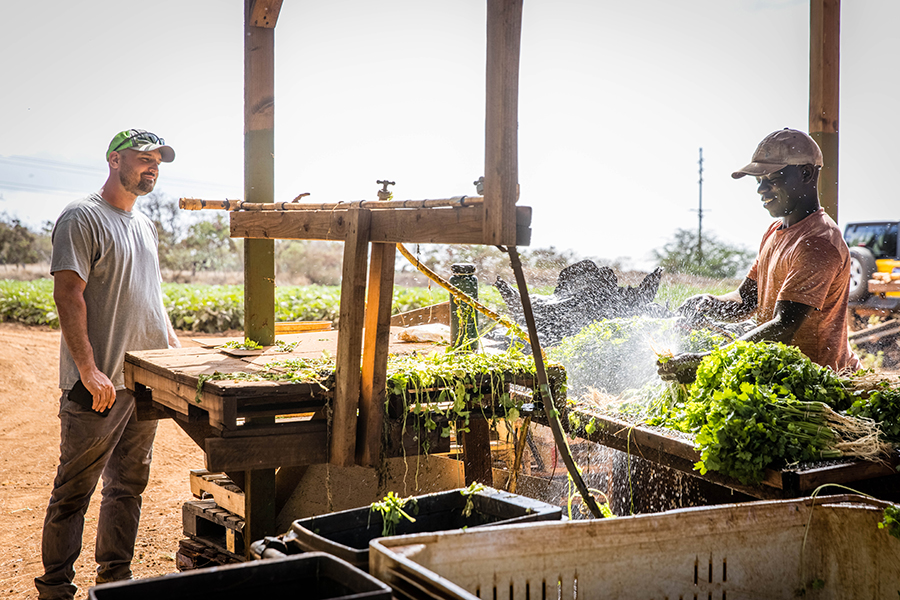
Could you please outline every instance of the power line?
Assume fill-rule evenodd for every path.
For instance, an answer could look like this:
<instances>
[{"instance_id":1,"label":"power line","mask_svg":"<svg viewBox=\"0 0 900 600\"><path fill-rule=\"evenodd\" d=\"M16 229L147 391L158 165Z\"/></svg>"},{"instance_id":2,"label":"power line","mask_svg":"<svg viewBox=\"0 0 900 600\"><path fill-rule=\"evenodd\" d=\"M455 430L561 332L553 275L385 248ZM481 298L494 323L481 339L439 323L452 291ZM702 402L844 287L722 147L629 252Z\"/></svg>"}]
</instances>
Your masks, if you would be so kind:
<instances>
[{"instance_id":1,"label":"power line","mask_svg":"<svg viewBox=\"0 0 900 600\"><path fill-rule=\"evenodd\" d=\"M105 169L67 162L33 157L18 156L0 157L0 163L5 163L15 167L26 167L41 168L53 172L104 177L106 173ZM177 177L170 177L163 175L164 181L171 186L181 185L230 192L236 189L241 189L242 185L230 186L219 183L213 183ZM57 190L76 194L84 191L63 188L42 186L38 184L26 184L0 181L0 185L23 192L23 188L13 186L31 185L36 189L41 187L40 191L53 191Z\"/></svg>"}]
</instances>

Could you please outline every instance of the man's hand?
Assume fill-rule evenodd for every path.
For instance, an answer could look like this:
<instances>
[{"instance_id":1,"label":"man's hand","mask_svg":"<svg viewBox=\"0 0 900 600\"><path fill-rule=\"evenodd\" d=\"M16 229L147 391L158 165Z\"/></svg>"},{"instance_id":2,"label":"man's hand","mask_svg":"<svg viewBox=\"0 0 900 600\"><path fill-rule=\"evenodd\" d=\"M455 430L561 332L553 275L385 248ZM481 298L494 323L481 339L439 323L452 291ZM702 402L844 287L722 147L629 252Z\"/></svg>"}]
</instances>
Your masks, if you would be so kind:
<instances>
[{"instance_id":1,"label":"man's hand","mask_svg":"<svg viewBox=\"0 0 900 600\"><path fill-rule=\"evenodd\" d=\"M691 383L695 380L697 368L700 363L707 354L691 353L683 353L670 358L664 358L657 361L658 374L663 381L676 382L686 384Z\"/></svg>"},{"instance_id":2,"label":"man's hand","mask_svg":"<svg viewBox=\"0 0 900 600\"><path fill-rule=\"evenodd\" d=\"M110 379L102 372L95 368L88 375L82 374L82 382L86 388L93 396L93 402L92 407L95 411L100 412L112 407L116 400L116 390Z\"/></svg>"}]
</instances>

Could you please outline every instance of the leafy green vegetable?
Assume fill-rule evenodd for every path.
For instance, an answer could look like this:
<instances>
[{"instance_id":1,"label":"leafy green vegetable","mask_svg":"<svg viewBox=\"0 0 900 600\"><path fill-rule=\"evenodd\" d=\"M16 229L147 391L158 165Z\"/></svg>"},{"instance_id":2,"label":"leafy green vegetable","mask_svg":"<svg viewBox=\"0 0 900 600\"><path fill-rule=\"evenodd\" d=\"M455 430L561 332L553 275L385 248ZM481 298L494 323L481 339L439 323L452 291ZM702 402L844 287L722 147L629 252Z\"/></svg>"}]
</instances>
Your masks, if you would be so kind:
<instances>
[{"instance_id":1,"label":"leafy green vegetable","mask_svg":"<svg viewBox=\"0 0 900 600\"><path fill-rule=\"evenodd\" d=\"M896 505L892 505L884 508L883 521L878 524L879 529L886 529L889 534L896 538L900 539L900 506Z\"/></svg>"},{"instance_id":2,"label":"leafy green vegetable","mask_svg":"<svg viewBox=\"0 0 900 600\"><path fill-rule=\"evenodd\" d=\"M413 509L417 510L417 505L415 497L401 498L391 491L382 500L371 504L370 513L380 513L383 521L382 530L382 536L386 537L394 535L397 525L403 517L413 523L417 520L405 511L407 504L411 505Z\"/></svg>"},{"instance_id":3,"label":"leafy green vegetable","mask_svg":"<svg viewBox=\"0 0 900 600\"><path fill-rule=\"evenodd\" d=\"M389 393L402 398L414 415L426 417L426 429L433 429L437 426L431 418L431 412L440 412L454 419L461 419L467 427L472 407L480 406L486 395L491 395L499 406L503 407L509 420L517 418L524 400L512 398L508 390L509 376L524 378L532 389L537 389L536 372L533 358L512 347L505 352L485 354L449 351L422 356L416 355L392 356L388 359L386 384ZM558 365L547 365L553 398L562 398L565 394L565 375ZM449 436L449 429L445 429L441 435ZM535 400L540 399L540 394L535 391Z\"/></svg>"},{"instance_id":4,"label":"leafy green vegetable","mask_svg":"<svg viewBox=\"0 0 900 600\"><path fill-rule=\"evenodd\" d=\"M220 347L224 348L246 350L255 350L264 348L259 343L246 337L243 342L232 340L224 343Z\"/></svg>"},{"instance_id":5,"label":"leafy green vegetable","mask_svg":"<svg viewBox=\"0 0 900 600\"><path fill-rule=\"evenodd\" d=\"M879 423L885 440L900 445L900 390L890 388L886 382L882 382L877 390L864 397L857 398L846 412L849 414L858 417L871 419Z\"/></svg>"},{"instance_id":6,"label":"leafy green vegetable","mask_svg":"<svg viewBox=\"0 0 900 600\"><path fill-rule=\"evenodd\" d=\"M689 399L683 403L675 403L666 415L651 419L650 423L693 434L702 459L695 466L703 474L712 469L736 478L745 484L759 483L767 466L807 460L841 456L834 448L839 439L827 420L827 402L846 407L853 397L847 382L829 370L814 364L795 347L769 343L736 342L714 351L699 365L695 383L691 386Z\"/></svg>"},{"instance_id":7,"label":"leafy green vegetable","mask_svg":"<svg viewBox=\"0 0 900 600\"><path fill-rule=\"evenodd\" d=\"M467 487L461 490L460 493L466 500L462 514L466 518L470 517L474 509L474 503L473 498L475 494L484 490L485 486L480 483L474 482Z\"/></svg>"}]
</instances>

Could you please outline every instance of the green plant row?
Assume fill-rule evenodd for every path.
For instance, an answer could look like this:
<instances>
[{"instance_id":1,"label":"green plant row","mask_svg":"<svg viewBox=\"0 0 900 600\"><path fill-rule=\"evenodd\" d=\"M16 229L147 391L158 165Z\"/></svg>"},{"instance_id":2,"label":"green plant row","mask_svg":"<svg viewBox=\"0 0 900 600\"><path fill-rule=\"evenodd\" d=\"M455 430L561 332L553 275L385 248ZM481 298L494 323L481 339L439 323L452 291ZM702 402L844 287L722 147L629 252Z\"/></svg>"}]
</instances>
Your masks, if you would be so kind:
<instances>
[{"instance_id":1,"label":"green plant row","mask_svg":"<svg viewBox=\"0 0 900 600\"><path fill-rule=\"evenodd\" d=\"M199 285L167 283L163 285L164 300L167 312L175 329L212 333L243 328L243 285ZM34 281L0 280L0 321L55 327L59 325L53 294L53 279L39 279ZM311 321L324 320L337 321L339 312L340 286L309 285L305 286L288 286L276 288L275 303L276 321ZM403 312L448 300L448 293L439 289L396 287L393 294L393 313Z\"/></svg>"},{"instance_id":2,"label":"green plant row","mask_svg":"<svg viewBox=\"0 0 900 600\"><path fill-rule=\"evenodd\" d=\"M168 283L163 285L166 308L175 328L192 331L213 333L243 328L243 285L197 285ZM29 325L45 325L58 328L58 319L52 295L53 280L48 278L31 281L0 279L0 321L18 322ZM340 290L339 286L310 285L306 286L285 286L276 288L276 321L289 321L338 320ZM449 300L447 292L435 286L429 288L411 287L394 287L392 310L394 314ZM673 283L671 287L661 286L658 298L676 306L685 297L709 290L701 286ZM501 312L507 312L496 288L482 284L479 289L479 298L482 303ZM534 288L531 293L543 293L540 289Z\"/></svg>"}]
</instances>

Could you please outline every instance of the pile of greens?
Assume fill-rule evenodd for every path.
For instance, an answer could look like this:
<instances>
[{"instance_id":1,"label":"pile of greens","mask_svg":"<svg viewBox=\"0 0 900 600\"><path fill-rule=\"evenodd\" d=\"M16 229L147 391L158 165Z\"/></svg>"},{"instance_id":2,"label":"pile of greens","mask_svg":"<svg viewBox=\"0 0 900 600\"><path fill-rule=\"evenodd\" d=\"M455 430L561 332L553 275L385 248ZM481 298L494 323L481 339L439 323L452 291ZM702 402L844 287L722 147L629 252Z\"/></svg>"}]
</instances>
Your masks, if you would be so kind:
<instances>
[{"instance_id":1,"label":"pile of greens","mask_svg":"<svg viewBox=\"0 0 900 600\"><path fill-rule=\"evenodd\" d=\"M436 429L437 424L433 417L438 411L454 420L461 419L467 424L473 406L479 405L486 395L492 395L497 404L505 409L505 418L512 420L518 419L523 400L512 398L508 389L511 378L534 389L538 388L534 358L513 347L504 352L487 354L449 351L429 354L391 355L388 360L386 388L389 395L398 396L413 415L424 418L423 426L430 431ZM276 381L317 384L326 390L334 386L334 359L295 358L288 360L271 362L257 371L204 374L198 378L196 402L201 403L203 385L207 381ZM561 398L566 394L565 373L559 365L547 364L552 396ZM445 437L450 435L449 424L442 433Z\"/></svg>"},{"instance_id":2,"label":"pile of greens","mask_svg":"<svg viewBox=\"0 0 900 600\"><path fill-rule=\"evenodd\" d=\"M857 398L847 411L848 414L857 417L870 419L880 424L881 430L885 440L900 446L900 390L891 388L887 382L881 382L875 390L866 396Z\"/></svg>"},{"instance_id":3,"label":"pile of greens","mask_svg":"<svg viewBox=\"0 0 900 600\"><path fill-rule=\"evenodd\" d=\"M443 353L436 352L426 356L410 355L389 357L387 368L387 392L402 399L413 415L424 417L424 428L434 430L437 425L431 416L436 412L441 412L452 419L461 419L467 427L472 407L480 404L485 395L492 395L497 404L505 409L505 417L513 421L517 419L523 402L512 398L508 390L509 376L515 377L537 390L536 371L533 357L513 348L504 352L486 354L448 351ZM551 392L554 398L565 395L565 377L558 365L548 365ZM450 435L449 426L441 432L445 437Z\"/></svg>"},{"instance_id":4,"label":"pile of greens","mask_svg":"<svg viewBox=\"0 0 900 600\"><path fill-rule=\"evenodd\" d=\"M695 383L690 386L686 401L673 403L670 408L647 422L694 435L701 459L695 466L703 475L710 469L734 477L745 484L758 484L768 466L795 463L801 461L877 452L880 448L876 423L837 414L855 403L859 415L872 403L853 388L851 381L813 363L795 347L777 343L736 342L712 352L699 366ZM863 439L867 440L864 448L858 442Z\"/></svg>"}]
</instances>

